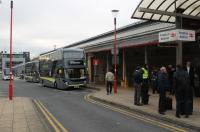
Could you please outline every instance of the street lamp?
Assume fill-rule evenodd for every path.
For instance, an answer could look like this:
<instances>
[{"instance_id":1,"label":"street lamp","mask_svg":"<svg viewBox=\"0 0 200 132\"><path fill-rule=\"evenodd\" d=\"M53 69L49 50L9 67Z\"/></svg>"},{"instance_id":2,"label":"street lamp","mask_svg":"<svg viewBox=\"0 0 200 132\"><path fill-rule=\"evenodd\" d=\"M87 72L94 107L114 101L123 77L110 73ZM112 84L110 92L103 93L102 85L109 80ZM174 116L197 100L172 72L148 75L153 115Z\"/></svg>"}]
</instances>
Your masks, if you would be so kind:
<instances>
[{"instance_id":1,"label":"street lamp","mask_svg":"<svg viewBox=\"0 0 200 132\"><path fill-rule=\"evenodd\" d=\"M114 92L116 95L117 91L117 86L116 73L116 59L117 61L116 52L116 18L118 14L119 10L112 10L112 13L114 17Z\"/></svg>"},{"instance_id":2,"label":"street lamp","mask_svg":"<svg viewBox=\"0 0 200 132\"><path fill-rule=\"evenodd\" d=\"M9 90L9 100L12 100L13 95L13 91L12 78L12 23L13 9L13 0L11 0L10 3L11 14L10 17L10 75Z\"/></svg>"}]
</instances>

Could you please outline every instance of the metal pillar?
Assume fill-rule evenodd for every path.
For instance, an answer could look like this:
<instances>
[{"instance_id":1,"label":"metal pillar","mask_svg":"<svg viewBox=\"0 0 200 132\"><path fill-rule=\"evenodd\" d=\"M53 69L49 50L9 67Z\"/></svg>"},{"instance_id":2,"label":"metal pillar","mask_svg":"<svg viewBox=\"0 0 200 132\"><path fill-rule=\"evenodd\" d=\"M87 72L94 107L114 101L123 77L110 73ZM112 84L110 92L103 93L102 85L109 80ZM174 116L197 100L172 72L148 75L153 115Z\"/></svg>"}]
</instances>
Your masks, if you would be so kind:
<instances>
[{"instance_id":1,"label":"metal pillar","mask_svg":"<svg viewBox=\"0 0 200 132\"><path fill-rule=\"evenodd\" d=\"M144 58L145 56L144 60L145 59L144 63L147 64L148 64L148 55L147 50L147 46L145 46L145 53Z\"/></svg>"},{"instance_id":2,"label":"metal pillar","mask_svg":"<svg viewBox=\"0 0 200 132\"><path fill-rule=\"evenodd\" d=\"M179 41L176 48L176 65L182 65L182 43L183 42Z\"/></svg>"},{"instance_id":3,"label":"metal pillar","mask_svg":"<svg viewBox=\"0 0 200 132\"><path fill-rule=\"evenodd\" d=\"M11 0L10 5L11 12L10 19L10 75L9 90L9 100L12 100L13 96L13 91L12 78L13 74L12 73L12 22L13 18L12 20L13 16L13 1Z\"/></svg>"},{"instance_id":4,"label":"metal pillar","mask_svg":"<svg viewBox=\"0 0 200 132\"><path fill-rule=\"evenodd\" d=\"M116 67L117 63L117 59L116 48L117 43L116 45L116 16L114 19L114 94L118 93L117 92L117 76L116 78L117 74L117 65Z\"/></svg>"},{"instance_id":5,"label":"metal pillar","mask_svg":"<svg viewBox=\"0 0 200 132\"><path fill-rule=\"evenodd\" d=\"M107 73L109 70L109 52L107 52L107 58L106 62L107 66L106 65L107 69Z\"/></svg>"},{"instance_id":6,"label":"metal pillar","mask_svg":"<svg viewBox=\"0 0 200 132\"><path fill-rule=\"evenodd\" d=\"M182 45L182 41L178 41L176 49L176 65L182 65L182 57L183 59L182 55L183 56L182 50L183 46ZM182 17L180 16L176 16L176 28L178 29L182 29ZM183 11L179 9L177 9L176 4L176 2L178 0L175 0L175 11L176 13L180 13Z\"/></svg>"},{"instance_id":7,"label":"metal pillar","mask_svg":"<svg viewBox=\"0 0 200 132\"><path fill-rule=\"evenodd\" d=\"M124 53L125 55L124 51L125 52L123 48L123 80L125 80L125 56Z\"/></svg>"}]
</instances>

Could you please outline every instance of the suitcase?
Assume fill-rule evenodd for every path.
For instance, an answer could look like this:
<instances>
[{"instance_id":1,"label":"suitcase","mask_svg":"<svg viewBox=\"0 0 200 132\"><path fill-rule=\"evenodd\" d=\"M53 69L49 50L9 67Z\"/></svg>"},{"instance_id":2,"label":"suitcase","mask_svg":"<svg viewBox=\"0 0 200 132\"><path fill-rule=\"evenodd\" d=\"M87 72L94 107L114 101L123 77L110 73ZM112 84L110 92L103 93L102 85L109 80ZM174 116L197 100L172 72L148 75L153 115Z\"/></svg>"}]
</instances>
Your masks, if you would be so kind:
<instances>
[{"instance_id":1,"label":"suitcase","mask_svg":"<svg viewBox=\"0 0 200 132\"><path fill-rule=\"evenodd\" d=\"M165 109L168 110L172 110L172 98L168 97L166 97L166 103L165 107L166 105Z\"/></svg>"}]
</instances>

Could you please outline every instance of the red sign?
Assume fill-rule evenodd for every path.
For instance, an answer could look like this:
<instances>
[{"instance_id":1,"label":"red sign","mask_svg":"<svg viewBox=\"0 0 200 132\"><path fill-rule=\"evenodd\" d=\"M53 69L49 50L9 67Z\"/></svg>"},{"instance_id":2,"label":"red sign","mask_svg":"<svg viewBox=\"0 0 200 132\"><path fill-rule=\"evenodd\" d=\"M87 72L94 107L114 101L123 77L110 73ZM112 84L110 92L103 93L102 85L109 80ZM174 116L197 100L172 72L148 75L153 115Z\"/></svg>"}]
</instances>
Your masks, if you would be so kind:
<instances>
[{"instance_id":1,"label":"red sign","mask_svg":"<svg viewBox=\"0 0 200 132\"><path fill-rule=\"evenodd\" d=\"M176 33L174 32L172 32L171 35L171 37L176 37Z\"/></svg>"},{"instance_id":2,"label":"red sign","mask_svg":"<svg viewBox=\"0 0 200 132\"><path fill-rule=\"evenodd\" d=\"M98 64L98 60L96 59L93 60L93 65L97 66Z\"/></svg>"}]
</instances>

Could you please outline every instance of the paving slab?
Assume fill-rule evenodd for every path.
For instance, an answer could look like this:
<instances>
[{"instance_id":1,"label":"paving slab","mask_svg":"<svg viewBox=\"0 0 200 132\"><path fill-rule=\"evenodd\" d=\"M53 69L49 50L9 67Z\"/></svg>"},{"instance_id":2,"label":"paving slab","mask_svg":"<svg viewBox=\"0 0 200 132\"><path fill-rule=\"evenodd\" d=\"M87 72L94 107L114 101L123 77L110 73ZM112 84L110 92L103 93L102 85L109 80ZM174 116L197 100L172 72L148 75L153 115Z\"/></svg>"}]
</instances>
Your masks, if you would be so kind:
<instances>
[{"instance_id":1,"label":"paving slab","mask_svg":"<svg viewBox=\"0 0 200 132\"><path fill-rule=\"evenodd\" d=\"M47 130L44 125L39 116L31 99L30 98L20 97L14 97L12 101L8 100L8 98L2 97L0 99L0 130L3 132L30 132L34 131L41 132L46 132Z\"/></svg>"}]
</instances>

